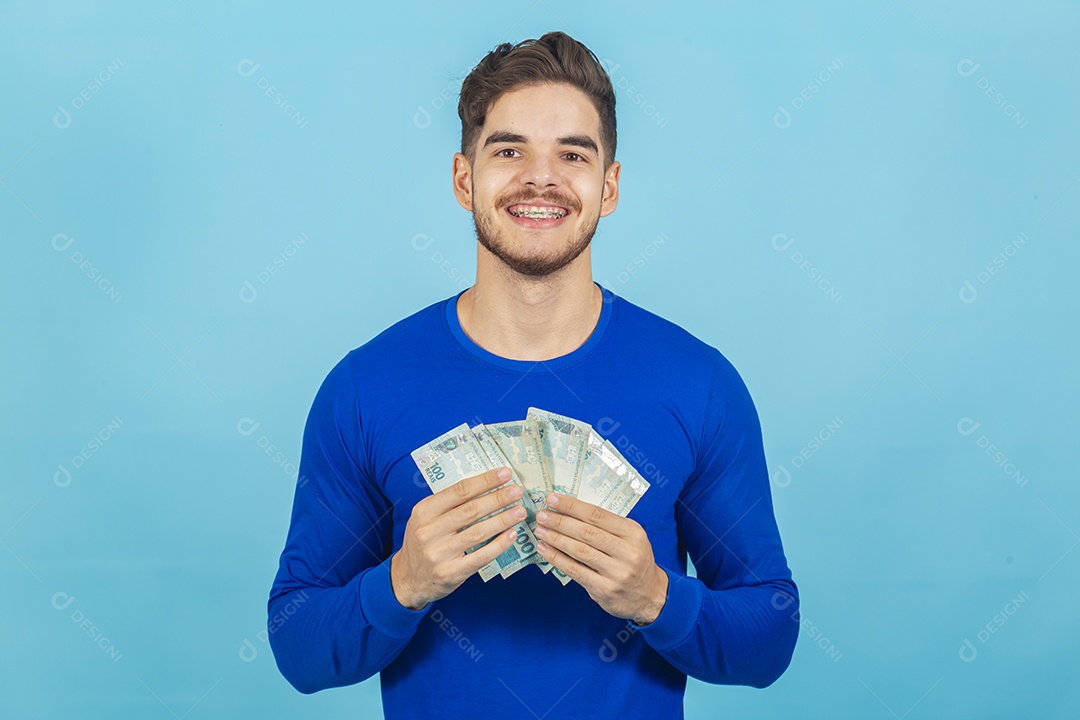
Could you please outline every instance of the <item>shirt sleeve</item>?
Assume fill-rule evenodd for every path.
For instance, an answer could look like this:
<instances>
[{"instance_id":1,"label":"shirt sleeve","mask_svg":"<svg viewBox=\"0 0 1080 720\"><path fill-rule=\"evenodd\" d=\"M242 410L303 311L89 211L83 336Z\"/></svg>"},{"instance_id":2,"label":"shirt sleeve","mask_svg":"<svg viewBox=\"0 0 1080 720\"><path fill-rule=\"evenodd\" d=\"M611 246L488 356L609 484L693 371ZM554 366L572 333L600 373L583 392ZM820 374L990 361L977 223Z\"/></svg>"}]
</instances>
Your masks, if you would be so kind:
<instances>
[{"instance_id":1,"label":"shirt sleeve","mask_svg":"<svg viewBox=\"0 0 1080 720\"><path fill-rule=\"evenodd\" d=\"M351 360L347 355L331 370L317 392L304 428L299 473L289 529L268 603L268 637L279 671L302 694L357 683L379 672L397 656L413 636L428 608L414 611L399 604L392 590L389 571L392 505L364 468L360 412Z\"/></svg>"},{"instance_id":2,"label":"shirt sleeve","mask_svg":"<svg viewBox=\"0 0 1080 720\"><path fill-rule=\"evenodd\" d=\"M764 688L776 681L790 664L799 629L799 596L786 561L774 515L758 415L747 388L734 367L719 352L709 391L697 464L678 498L675 514L681 540L696 569L697 578L664 566L669 582L665 606L655 620L639 630L648 643L675 667L703 682Z\"/></svg>"}]
</instances>

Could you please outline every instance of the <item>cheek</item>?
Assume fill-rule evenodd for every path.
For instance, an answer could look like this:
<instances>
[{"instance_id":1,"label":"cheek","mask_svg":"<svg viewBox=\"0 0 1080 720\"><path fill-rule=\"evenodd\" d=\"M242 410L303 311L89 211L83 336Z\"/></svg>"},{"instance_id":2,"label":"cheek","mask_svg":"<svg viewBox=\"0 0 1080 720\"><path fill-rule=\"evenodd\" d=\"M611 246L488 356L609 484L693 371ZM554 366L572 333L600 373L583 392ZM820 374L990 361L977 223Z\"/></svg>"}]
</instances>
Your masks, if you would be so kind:
<instances>
[{"instance_id":1,"label":"cheek","mask_svg":"<svg viewBox=\"0 0 1080 720\"><path fill-rule=\"evenodd\" d=\"M473 187L473 193L474 201L486 208L492 208L499 197L506 194L510 186L509 182L497 177L485 177L483 181L475 183Z\"/></svg>"},{"instance_id":2,"label":"cheek","mask_svg":"<svg viewBox=\"0 0 1080 720\"><path fill-rule=\"evenodd\" d=\"M589 177L587 182L578 183L574 185L573 190L576 194L578 198L584 205L591 206L597 206L602 202L605 189L602 179L598 179L594 177Z\"/></svg>"}]
</instances>

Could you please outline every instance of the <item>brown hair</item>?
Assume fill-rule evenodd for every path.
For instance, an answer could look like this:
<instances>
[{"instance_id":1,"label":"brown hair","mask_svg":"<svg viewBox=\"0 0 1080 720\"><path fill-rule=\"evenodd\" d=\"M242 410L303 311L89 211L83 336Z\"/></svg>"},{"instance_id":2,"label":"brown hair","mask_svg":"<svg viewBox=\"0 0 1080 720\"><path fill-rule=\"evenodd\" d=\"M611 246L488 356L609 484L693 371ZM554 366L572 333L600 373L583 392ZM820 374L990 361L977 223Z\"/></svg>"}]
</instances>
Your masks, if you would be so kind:
<instances>
[{"instance_id":1,"label":"brown hair","mask_svg":"<svg viewBox=\"0 0 1080 720\"><path fill-rule=\"evenodd\" d=\"M505 93L523 86L554 82L567 83L585 92L598 112L605 173L614 160L616 145L616 97L608 74L596 56L583 44L562 32L553 30L534 40L524 40L513 46L508 43L499 44L475 66L462 84L458 106L458 114L462 121L461 152L473 163L475 159L475 148L487 114L498 99Z\"/></svg>"}]
</instances>

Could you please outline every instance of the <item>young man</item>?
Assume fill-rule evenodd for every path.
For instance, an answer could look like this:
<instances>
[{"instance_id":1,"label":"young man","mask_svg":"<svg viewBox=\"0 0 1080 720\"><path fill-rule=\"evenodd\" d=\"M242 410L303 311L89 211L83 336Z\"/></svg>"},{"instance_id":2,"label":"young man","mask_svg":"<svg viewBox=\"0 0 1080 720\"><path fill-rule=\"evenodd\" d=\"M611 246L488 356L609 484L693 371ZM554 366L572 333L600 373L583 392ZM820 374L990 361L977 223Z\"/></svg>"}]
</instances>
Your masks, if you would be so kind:
<instances>
[{"instance_id":1,"label":"young man","mask_svg":"<svg viewBox=\"0 0 1080 720\"><path fill-rule=\"evenodd\" d=\"M680 718L687 674L710 683L769 686L787 669L799 631L798 600L774 518L758 416L738 371L717 350L592 281L589 245L599 221L617 208L620 165L615 159L615 97L609 78L590 50L561 32L515 45L501 44L476 66L461 89L462 147L453 162L453 190L460 205L473 214L479 243L476 285L407 317L345 356L330 372L315 397L306 425L291 525L268 605L271 646L283 676L302 693L351 684L380 672L386 717ZM588 422L622 452L651 486L626 518L569 496L550 495L536 528L540 556L574 580L565 586L533 567L484 583L476 571L512 545L519 492L493 469L433 494L413 463L411 452L458 425L523 420L530 405ZM471 554L464 551L491 537L492 541ZM698 575L687 577L687 553Z\"/></svg>"}]
</instances>

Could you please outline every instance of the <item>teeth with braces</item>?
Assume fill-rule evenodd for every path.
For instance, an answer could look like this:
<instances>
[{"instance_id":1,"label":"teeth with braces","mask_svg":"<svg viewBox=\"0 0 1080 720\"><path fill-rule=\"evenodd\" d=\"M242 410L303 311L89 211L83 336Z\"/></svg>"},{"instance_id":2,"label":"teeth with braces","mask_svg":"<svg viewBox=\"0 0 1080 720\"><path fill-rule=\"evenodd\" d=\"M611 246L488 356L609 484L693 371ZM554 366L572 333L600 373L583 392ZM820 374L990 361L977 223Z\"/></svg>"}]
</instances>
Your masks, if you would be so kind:
<instances>
[{"instance_id":1,"label":"teeth with braces","mask_svg":"<svg viewBox=\"0 0 1080 720\"><path fill-rule=\"evenodd\" d=\"M567 213L559 211L552 212L544 211L540 212L520 211L516 212L510 211L512 215L519 217L527 217L533 219L556 218L564 217Z\"/></svg>"}]
</instances>

